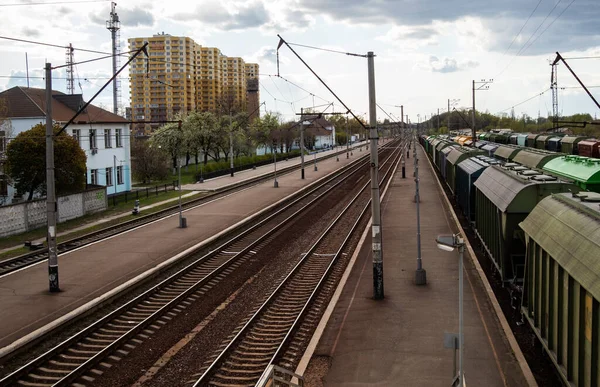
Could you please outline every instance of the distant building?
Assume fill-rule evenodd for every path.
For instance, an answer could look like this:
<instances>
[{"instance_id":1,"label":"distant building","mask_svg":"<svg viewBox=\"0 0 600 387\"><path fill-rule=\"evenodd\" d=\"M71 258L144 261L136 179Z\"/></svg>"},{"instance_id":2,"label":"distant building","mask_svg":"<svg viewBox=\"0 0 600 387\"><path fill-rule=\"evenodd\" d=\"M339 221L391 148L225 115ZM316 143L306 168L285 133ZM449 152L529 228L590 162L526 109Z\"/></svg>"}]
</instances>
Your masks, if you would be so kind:
<instances>
[{"instance_id":1,"label":"distant building","mask_svg":"<svg viewBox=\"0 0 600 387\"><path fill-rule=\"evenodd\" d=\"M314 150L329 148L335 145L336 134L334 125L326 119L321 117L316 119L309 116L305 116L304 119L313 122L305 128L305 137L310 143L306 146Z\"/></svg>"},{"instance_id":2,"label":"distant building","mask_svg":"<svg viewBox=\"0 0 600 387\"><path fill-rule=\"evenodd\" d=\"M107 195L131 190L131 175L130 132L127 120L110 112L90 104L65 130L69 134L76 138L87 156L87 183L107 186ZM6 126L10 128L12 138L40 123L45 123L46 117L46 104L45 89L29 88L17 86L0 93L0 97L6 104ZM53 91L52 106L53 121L58 124L66 124L85 103L81 94L64 94L58 91ZM13 201L14 189L8 185L3 204L9 204Z\"/></svg>"},{"instance_id":3,"label":"distant building","mask_svg":"<svg viewBox=\"0 0 600 387\"><path fill-rule=\"evenodd\" d=\"M156 121L151 123L134 124L133 129L136 134L149 134L161 125L160 121L173 120L178 113L186 113L197 110L227 113L230 108L252 112L251 107L258 106L259 95L257 87L249 92L247 80L258 77L259 64L245 63L241 57L227 57L216 47L203 47L188 37L180 37L162 33L149 37L129 38L130 50L136 50L148 41L148 50L149 60L140 55L131 65L130 76L130 88L132 115L133 120Z\"/></svg>"}]
</instances>

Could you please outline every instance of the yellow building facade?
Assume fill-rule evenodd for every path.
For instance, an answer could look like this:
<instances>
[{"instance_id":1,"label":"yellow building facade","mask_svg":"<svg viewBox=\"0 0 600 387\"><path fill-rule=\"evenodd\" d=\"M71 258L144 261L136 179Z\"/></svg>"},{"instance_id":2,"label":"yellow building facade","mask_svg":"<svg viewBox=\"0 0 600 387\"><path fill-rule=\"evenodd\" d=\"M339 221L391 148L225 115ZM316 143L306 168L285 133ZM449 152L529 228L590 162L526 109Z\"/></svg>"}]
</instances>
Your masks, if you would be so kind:
<instances>
[{"instance_id":1,"label":"yellow building facade","mask_svg":"<svg viewBox=\"0 0 600 387\"><path fill-rule=\"evenodd\" d=\"M131 63L130 74L131 119L135 121L146 121L146 123L133 125L133 132L138 135L149 134L155 129L164 124L160 121L174 120L179 113L186 114L193 111L212 111L216 113L226 114L230 111L240 111L249 109L247 87L248 79L257 78L250 83L255 83L258 77L259 64L245 63L242 58L224 56L218 48L204 47L194 42L191 38L172 36L164 33L150 37L130 38L129 42L130 50L135 50L148 41L148 58L141 54ZM257 94L252 92L250 98L254 107Z\"/></svg>"}]
</instances>

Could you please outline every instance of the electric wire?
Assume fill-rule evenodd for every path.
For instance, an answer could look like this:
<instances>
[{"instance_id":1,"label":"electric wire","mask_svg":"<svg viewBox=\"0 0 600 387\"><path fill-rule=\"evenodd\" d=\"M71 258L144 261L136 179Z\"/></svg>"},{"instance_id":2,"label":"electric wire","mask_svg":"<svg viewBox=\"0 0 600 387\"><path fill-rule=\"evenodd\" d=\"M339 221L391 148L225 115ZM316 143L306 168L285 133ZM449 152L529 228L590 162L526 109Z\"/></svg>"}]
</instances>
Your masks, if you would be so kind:
<instances>
[{"instance_id":1,"label":"electric wire","mask_svg":"<svg viewBox=\"0 0 600 387\"><path fill-rule=\"evenodd\" d=\"M335 53L351 56L364 57L365 59L368 55L352 53L336 50L323 48L307 45L295 43L292 43L288 42L289 45L292 45L317 50Z\"/></svg>"},{"instance_id":2,"label":"electric wire","mask_svg":"<svg viewBox=\"0 0 600 387\"><path fill-rule=\"evenodd\" d=\"M66 49L70 47L68 46L60 45L48 43L29 40L8 37L4 36L0 36L0 39L8 40L13 41L19 42L39 45L57 48ZM108 55L113 55L109 52L106 52L94 50L84 49L82 48L72 47L73 50L77 50L79 51L99 54Z\"/></svg>"},{"instance_id":3,"label":"electric wire","mask_svg":"<svg viewBox=\"0 0 600 387\"><path fill-rule=\"evenodd\" d=\"M526 26L533 15L538 8L542 1L543 0L539 0L537 4L519 31L515 36L509 46L505 51L502 57L509 51L512 46L523 30L525 26Z\"/></svg>"},{"instance_id":4,"label":"electric wire","mask_svg":"<svg viewBox=\"0 0 600 387\"><path fill-rule=\"evenodd\" d=\"M548 88L523 101L516 104L514 104L507 108L502 110L499 111L502 112L509 110L513 108L521 105L535 98L544 94L550 90L552 89Z\"/></svg>"},{"instance_id":5,"label":"electric wire","mask_svg":"<svg viewBox=\"0 0 600 387\"><path fill-rule=\"evenodd\" d=\"M527 46L524 51L525 51L535 43L556 21L557 20L564 14L575 1L576 0L572 0L561 12L561 13L557 15L553 21L536 37L536 39Z\"/></svg>"},{"instance_id":6,"label":"electric wire","mask_svg":"<svg viewBox=\"0 0 600 387\"><path fill-rule=\"evenodd\" d=\"M0 4L0 7L22 6L41 5L47 5L70 4L76 4L91 3L104 2L113 1L111 0L75 0L73 1L64 1L42 2L20 3L18 3Z\"/></svg>"},{"instance_id":7,"label":"electric wire","mask_svg":"<svg viewBox=\"0 0 600 387\"><path fill-rule=\"evenodd\" d=\"M559 0L550 11L543 20L537 27L527 40L521 47L517 53L513 56L509 62L498 74L493 77L496 78L502 74L514 61L523 51L524 53L524 49L531 40L553 12L556 8L562 1L563 0Z\"/></svg>"},{"instance_id":8,"label":"electric wire","mask_svg":"<svg viewBox=\"0 0 600 387\"><path fill-rule=\"evenodd\" d=\"M569 60L575 60L592 59L600 59L600 56L583 56L579 57L566 57L562 59Z\"/></svg>"}]
</instances>

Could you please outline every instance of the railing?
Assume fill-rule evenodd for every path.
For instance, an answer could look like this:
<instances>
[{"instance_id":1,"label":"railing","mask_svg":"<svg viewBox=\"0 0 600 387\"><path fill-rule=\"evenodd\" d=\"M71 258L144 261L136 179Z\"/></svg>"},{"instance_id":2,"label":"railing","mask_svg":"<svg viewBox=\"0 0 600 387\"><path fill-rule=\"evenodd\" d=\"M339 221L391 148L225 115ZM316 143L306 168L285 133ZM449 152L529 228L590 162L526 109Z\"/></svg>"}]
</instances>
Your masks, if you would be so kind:
<instances>
[{"instance_id":1,"label":"railing","mask_svg":"<svg viewBox=\"0 0 600 387\"><path fill-rule=\"evenodd\" d=\"M196 174L196 181L200 181L217 177L226 175L230 173L230 167L220 169L207 172L203 172ZM238 165L234 165L234 172L236 172L254 168L266 165L273 164L273 158L272 157L259 161ZM301 155L297 152L291 152L289 153L277 153L277 161L298 157Z\"/></svg>"},{"instance_id":2,"label":"railing","mask_svg":"<svg viewBox=\"0 0 600 387\"><path fill-rule=\"evenodd\" d=\"M121 203L127 203L128 201L135 200L142 198L147 198L151 196L151 195L158 196L159 193L165 193L174 190L178 187L178 180L173 180L171 184L167 184L157 185L153 187L148 187L140 189L133 191L127 191L107 196L109 206L110 205L115 206Z\"/></svg>"}]
</instances>

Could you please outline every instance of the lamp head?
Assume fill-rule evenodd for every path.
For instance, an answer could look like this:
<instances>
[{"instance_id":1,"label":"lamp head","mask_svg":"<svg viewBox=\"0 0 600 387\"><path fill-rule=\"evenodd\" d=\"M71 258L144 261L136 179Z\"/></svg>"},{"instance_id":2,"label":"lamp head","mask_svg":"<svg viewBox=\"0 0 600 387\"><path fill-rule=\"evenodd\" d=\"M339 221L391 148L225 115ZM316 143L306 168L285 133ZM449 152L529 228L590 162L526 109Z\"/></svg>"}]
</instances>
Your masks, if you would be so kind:
<instances>
[{"instance_id":1,"label":"lamp head","mask_svg":"<svg viewBox=\"0 0 600 387\"><path fill-rule=\"evenodd\" d=\"M457 235L451 234L449 235L438 235L436 239L437 247L442 250L447 251L453 251L456 247L460 245L460 240L459 242L460 237L457 238Z\"/></svg>"}]
</instances>

